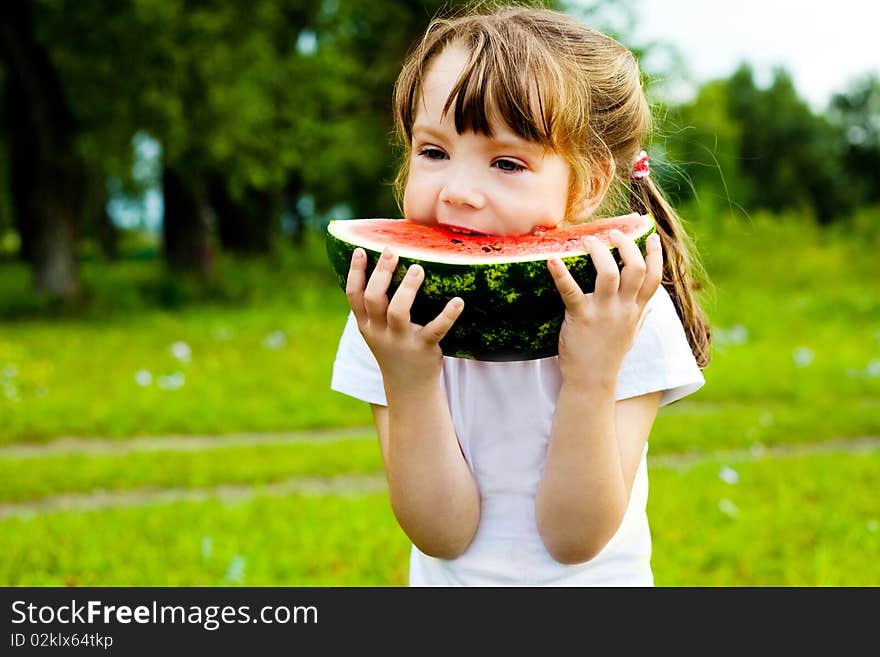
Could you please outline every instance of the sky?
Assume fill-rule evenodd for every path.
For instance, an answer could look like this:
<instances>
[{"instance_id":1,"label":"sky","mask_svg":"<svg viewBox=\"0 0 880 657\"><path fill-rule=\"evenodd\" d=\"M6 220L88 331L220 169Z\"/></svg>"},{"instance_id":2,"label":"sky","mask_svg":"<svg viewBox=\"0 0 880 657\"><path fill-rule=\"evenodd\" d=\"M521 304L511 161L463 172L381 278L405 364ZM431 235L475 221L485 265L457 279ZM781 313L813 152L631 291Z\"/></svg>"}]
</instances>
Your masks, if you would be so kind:
<instances>
[{"instance_id":1,"label":"sky","mask_svg":"<svg viewBox=\"0 0 880 657\"><path fill-rule=\"evenodd\" d=\"M726 2L691 0L623 0L631 2L637 17L634 46L649 40L666 40L678 48L697 81L729 75L744 58L752 63L760 85L769 81L774 65L784 65L792 75L799 93L817 111L824 110L833 93L846 90L848 81L856 75L870 71L880 74L880 2L873 0L730 0Z\"/></svg>"}]
</instances>

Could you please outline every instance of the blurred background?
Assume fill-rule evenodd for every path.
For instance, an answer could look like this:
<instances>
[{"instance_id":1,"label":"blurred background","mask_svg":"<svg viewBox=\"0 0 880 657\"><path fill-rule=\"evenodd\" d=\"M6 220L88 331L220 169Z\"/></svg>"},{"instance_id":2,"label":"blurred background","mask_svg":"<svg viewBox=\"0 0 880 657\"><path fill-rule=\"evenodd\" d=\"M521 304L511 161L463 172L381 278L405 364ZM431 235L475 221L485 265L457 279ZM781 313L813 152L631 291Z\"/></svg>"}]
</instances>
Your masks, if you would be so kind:
<instances>
[{"instance_id":1,"label":"blurred background","mask_svg":"<svg viewBox=\"0 0 880 657\"><path fill-rule=\"evenodd\" d=\"M390 91L403 57L435 12L459 4L410 0L18 0L0 12L0 585L406 585L409 543L392 516L368 406L329 390L331 366L348 307L324 255L323 227L333 218L400 216L390 188L400 156L391 142ZM701 291L715 340L705 388L660 412L649 444L655 579L658 585L880 586L880 263L880 53L873 42L880 11L863 2L745 1L732 6L681 0L584 1L550 4L613 34L641 57L657 126L649 148L653 174L675 202L697 244L711 284Z\"/></svg>"}]
</instances>

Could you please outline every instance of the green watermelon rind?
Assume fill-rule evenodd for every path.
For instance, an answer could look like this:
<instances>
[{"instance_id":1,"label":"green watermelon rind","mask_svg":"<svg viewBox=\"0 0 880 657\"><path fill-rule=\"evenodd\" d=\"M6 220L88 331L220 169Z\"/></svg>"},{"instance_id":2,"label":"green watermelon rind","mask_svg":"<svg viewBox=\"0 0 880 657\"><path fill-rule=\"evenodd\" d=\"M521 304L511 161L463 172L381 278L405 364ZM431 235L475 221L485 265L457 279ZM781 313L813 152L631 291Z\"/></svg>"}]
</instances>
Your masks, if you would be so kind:
<instances>
[{"instance_id":1,"label":"green watermelon rind","mask_svg":"<svg viewBox=\"0 0 880 657\"><path fill-rule=\"evenodd\" d=\"M456 295L465 301L464 310L440 345L445 356L495 362L531 360L556 356L558 352L558 336L564 317L565 307L548 269L546 255L527 261L486 264L451 264L400 256L388 290L388 299L393 296L411 265L419 264L426 274L411 309L411 321L422 326L434 319ZM353 250L359 246L367 253L367 280L377 264L381 252L342 240L331 233L328 225L326 242L327 254L341 288L345 290ZM588 254L561 258L584 293L593 292L597 272ZM644 256L648 237L657 230L653 217L646 215L650 222L634 240ZM620 268L623 264L617 248L608 247Z\"/></svg>"}]
</instances>

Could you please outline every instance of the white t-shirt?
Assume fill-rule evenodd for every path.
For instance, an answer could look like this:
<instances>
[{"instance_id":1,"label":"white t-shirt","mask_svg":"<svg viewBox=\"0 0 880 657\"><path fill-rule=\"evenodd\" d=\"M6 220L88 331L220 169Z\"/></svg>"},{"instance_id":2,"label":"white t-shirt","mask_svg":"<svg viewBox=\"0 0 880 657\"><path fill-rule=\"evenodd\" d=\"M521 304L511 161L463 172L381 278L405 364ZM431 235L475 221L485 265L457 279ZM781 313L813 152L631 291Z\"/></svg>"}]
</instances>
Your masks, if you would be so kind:
<instances>
[{"instance_id":1,"label":"white t-shirt","mask_svg":"<svg viewBox=\"0 0 880 657\"><path fill-rule=\"evenodd\" d=\"M557 357L511 362L490 362L444 357L441 380L461 449L476 478L481 496L480 522L472 543L460 557L449 560L430 557L413 546L410 561L410 586L543 586L652 586L650 531L646 511L648 488L646 446L634 482L629 504L619 530L597 556L584 564L568 565L555 561L546 550L536 528L534 500L543 467L561 381ZM705 383L668 292L661 286L648 305L652 309L621 366L615 397L619 400L663 390L661 405L668 404L696 391ZM373 404L387 405L380 370L351 313L343 331L333 369L331 389Z\"/></svg>"}]
</instances>

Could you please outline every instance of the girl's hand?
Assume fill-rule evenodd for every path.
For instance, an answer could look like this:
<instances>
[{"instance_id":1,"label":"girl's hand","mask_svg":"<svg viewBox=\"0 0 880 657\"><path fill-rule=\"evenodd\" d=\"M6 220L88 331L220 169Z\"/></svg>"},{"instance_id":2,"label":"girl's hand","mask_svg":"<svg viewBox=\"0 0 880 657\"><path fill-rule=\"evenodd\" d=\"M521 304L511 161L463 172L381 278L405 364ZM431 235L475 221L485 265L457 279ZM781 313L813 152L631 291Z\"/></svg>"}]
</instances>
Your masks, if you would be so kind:
<instances>
[{"instance_id":1,"label":"girl's hand","mask_svg":"<svg viewBox=\"0 0 880 657\"><path fill-rule=\"evenodd\" d=\"M612 243L619 248L624 267L620 271L608 248L596 238L586 238L586 245L597 271L595 290L585 295L559 258L548 260L548 267L566 307L565 316L559 338L559 362L563 381L580 385L615 385L622 360L632 344L647 315L646 306L660 284L662 275L662 256L659 236L655 233L649 237L645 259L633 241L617 230L611 233Z\"/></svg>"},{"instance_id":2,"label":"girl's hand","mask_svg":"<svg viewBox=\"0 0 880 657\"><path fill-rule=\"evenodd\" d=\"M363 249L357 247L353 254L346 286L346 294L360 331L375 357L385 378L407 386L436 381L442 364L442 352L439 343L460 315L464 304L460 298L453 298L438 316L424 327L410 322L410 310L418 289L423 281L424 273L420 266L413 264L389 303L387 293L398 259L397 255L385 248L365 288L367 258Z\"/></svg>"}]
</instances>

